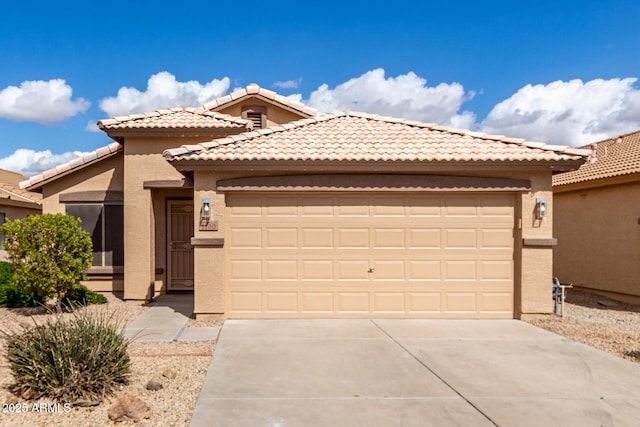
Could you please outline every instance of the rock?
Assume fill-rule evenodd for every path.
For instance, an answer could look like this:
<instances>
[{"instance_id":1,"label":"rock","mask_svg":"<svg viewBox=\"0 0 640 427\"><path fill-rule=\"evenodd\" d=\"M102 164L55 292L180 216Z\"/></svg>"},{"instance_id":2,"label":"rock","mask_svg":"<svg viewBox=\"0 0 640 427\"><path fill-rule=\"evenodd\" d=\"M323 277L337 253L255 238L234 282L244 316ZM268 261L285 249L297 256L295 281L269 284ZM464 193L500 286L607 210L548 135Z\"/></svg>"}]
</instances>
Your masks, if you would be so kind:
<instances>
[{"instance_id":1,"label":"rock","mask_svg":"<svg viewBox=\"0 0 640 427\"><path fill-rule=\"evenodd\" d=\"M90 407L99 405L100 401L99 400L95 400L85 399L79 398L72 403L73 406L84 407Z\"/></svg>"},{"instance_id":2,"label":"rock","mask_svg":"<svg viewBox=\"0 0 640 427\"><path fill-rule=\"evenodd\" d=\"M149 406L142 400L129 394L126 394L115 402L108 410L107 413L110 420L118 422L123 421L128 418L136 422L138 422L146 418L150 418L151 414Z\"/></svg>"},{"instance_id":3,"label":"rock","mask_svg":"<svg viewBox=\"0 0 640 427\"><path fill-rule=\"evenodd\" d=\"M147 390L156 391L157 391L163 388L163 386L161 383L151 380L147 383L146 388Z\"/></svg>"},{"instance_id":4,"label":"rock","mask_svg":"<svg viewBox=\"0 0 640 427\"><path fill-rule=\"evenodd\" d=\"M7 401L2 403L6 403L8 405L14 405L18 403L19 403L19 399L16 396L12 395L6 400Z\"/></svg>"},{"instance_id":5,"label":"rock","mask_svg":"<svg viewBox=\"0 0 640 427\"><path fill-rule=\"evenodd\" d=\"M164 370L164 371L162 374L163 377L170 379L175 379L176 377L176 372L171 369L168 368Z\"/></svg>"}]
</instances>

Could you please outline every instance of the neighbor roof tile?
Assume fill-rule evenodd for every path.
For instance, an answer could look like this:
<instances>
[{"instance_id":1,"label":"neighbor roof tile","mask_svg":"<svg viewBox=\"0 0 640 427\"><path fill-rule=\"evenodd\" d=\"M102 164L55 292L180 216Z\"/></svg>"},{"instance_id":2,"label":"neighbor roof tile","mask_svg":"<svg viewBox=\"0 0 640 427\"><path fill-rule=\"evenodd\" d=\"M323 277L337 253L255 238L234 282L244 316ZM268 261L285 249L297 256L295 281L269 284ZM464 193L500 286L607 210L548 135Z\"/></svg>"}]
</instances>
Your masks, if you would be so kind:
<instances>
[{"instance_id":1,"label":"neighbor roof tile","mask_svg":"<svg viewBox=\"0 0 640 427\"><path fill-rule=\"evenodd\" d=\"M604 140L584 147L592 149L592 153L590 161L584 164L578 169L574 171L554 175L553 180L553 185L558 186L571 184L636 173L640 173L640 130L631 133Z\"/></svg>"}]
</instances>

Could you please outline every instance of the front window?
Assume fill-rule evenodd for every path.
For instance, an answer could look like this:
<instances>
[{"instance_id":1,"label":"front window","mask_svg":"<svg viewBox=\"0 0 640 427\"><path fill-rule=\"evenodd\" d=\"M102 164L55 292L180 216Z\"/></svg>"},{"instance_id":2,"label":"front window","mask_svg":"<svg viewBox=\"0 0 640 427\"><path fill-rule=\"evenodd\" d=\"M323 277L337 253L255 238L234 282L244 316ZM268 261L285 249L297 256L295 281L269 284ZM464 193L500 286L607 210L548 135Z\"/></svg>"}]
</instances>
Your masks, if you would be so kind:
<instances>
[{"instance_id":1,"label":"front window","mask_svg":"<svg viewBox=\"0 0 640 427\"><path fill-rule=\"evenodd\" d=\"M123 205L99 204L66 204L66 213L77 218L81 219L81 228L88 232L91 236L93 247L93 258L92 265L97 267L118 266L124 266L123 234L124 230Z\"/></svg>"}]
</instances>

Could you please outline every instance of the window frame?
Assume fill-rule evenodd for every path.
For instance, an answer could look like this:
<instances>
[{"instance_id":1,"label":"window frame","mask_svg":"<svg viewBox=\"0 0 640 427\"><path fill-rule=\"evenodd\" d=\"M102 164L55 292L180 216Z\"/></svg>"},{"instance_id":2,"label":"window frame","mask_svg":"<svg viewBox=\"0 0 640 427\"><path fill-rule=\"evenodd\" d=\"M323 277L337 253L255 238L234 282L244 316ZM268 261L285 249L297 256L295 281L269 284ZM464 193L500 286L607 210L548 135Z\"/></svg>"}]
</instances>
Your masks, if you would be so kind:
<instances>
[{"instance_id":1,"label":"window frame","mask_svg":"<svg viewBox=\"0 0 640 427\"><path fill-rule=\"evenodd\" d=\"M69 206L98 206L101 208L98 215L100 222L100 238L101 246L100 251L97 251L92 247L92 261L91 270L102 269L116 269L124 267L124 208L123 203L119 202L103 201L104 202L90 201L86 202L78 201L74 201L65 203L65 214L85 220L81 216L74 215L68 212ZM112 250L111 265L107 265L107 259L108 253L107 246L107 223L106 206L119 206L120 208L122 226L121 235L119 239L121 254L121 264L116 264L115 257ZM100 254L100 264L94 264L95 256L96 252ZM93 235L91 235L93 245ZM82 222L80 226L82 229ZM113 233L112 230L109 234Z\"/></svg>"}]
</instances>

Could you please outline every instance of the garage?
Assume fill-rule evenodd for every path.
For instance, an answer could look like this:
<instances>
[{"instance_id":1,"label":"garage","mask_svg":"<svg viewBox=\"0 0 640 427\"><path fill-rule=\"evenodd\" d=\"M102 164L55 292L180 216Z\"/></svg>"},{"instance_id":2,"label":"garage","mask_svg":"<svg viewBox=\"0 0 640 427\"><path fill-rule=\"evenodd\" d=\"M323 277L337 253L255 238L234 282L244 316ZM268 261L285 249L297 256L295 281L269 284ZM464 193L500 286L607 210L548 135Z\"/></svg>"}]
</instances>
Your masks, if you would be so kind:
<instances>
[{"instance_id":1,"label":"garage","mask_svg":"<svg viewBox=\"0 0 640 427\"><path fill-rule=\"evenodd\" d=\"M227 312L231 318L301 318L305 317L340 318L374 317L399 318L514 318L514 193L378 192L230 192L226 194L225 258Z\"/></svg>"}]
</instances>

